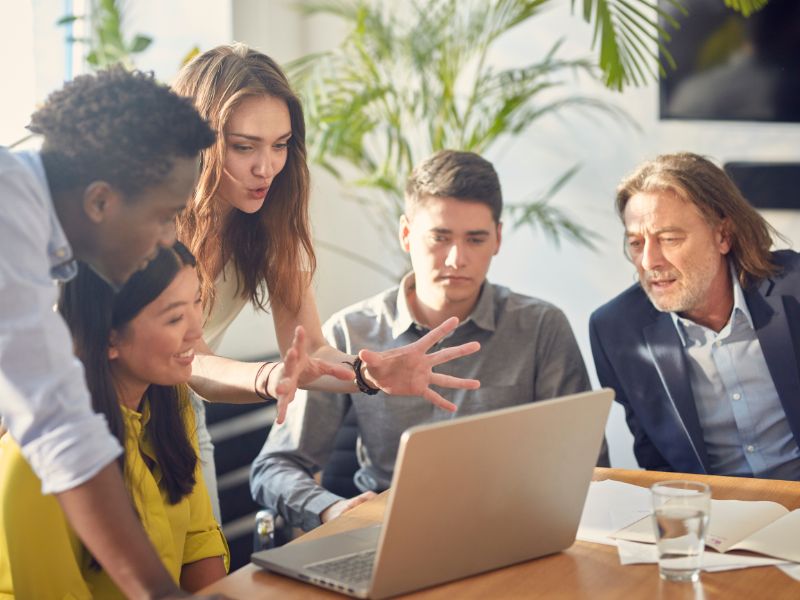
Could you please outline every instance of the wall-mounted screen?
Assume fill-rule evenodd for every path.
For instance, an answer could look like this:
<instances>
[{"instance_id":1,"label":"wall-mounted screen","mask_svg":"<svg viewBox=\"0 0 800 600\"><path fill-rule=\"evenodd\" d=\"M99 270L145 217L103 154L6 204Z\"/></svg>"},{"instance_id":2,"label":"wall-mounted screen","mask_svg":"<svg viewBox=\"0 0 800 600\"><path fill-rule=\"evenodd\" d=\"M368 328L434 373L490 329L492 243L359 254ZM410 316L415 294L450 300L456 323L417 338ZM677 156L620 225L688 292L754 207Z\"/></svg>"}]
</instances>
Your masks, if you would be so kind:
<instances>
[{"instance_id":1,"label":"wall-mounted screen","mask_svg":"<svg viewBox=\"0 0 800 600\"><path fill-rule=\"evenodd\" d=\"M747 18L726 7L720 0L683 0L690 15L684 17L666 0L659 0L659 6L677 18L682 28L673 32L671 41L666 44L678 64L676 71L669 70L660 82L660 115L662 119L689 119L800 122L800 0L771 0L765 8Z\"/></svg>"}]
</instances>

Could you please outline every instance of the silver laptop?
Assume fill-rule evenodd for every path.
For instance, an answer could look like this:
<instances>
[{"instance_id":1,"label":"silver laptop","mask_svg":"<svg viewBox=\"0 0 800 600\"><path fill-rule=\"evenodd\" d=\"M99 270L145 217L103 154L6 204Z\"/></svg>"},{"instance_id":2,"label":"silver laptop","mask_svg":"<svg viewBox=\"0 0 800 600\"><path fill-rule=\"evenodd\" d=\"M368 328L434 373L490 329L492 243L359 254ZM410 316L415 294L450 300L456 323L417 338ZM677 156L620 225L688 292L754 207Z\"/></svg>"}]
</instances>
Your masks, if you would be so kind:
<instances>
[{"instance_id":1,"label":"silver laptop","mask_svg":"<svg viewBox=\"0 0 800 600\"><path fill-rule=\"evenodd\" d=\"M402 436L383 524L254 553L251 561L272 571L358 598L385 598L499 568L563 550L574 541L592 473L600 450L605 426L613 396L612 390L599 390L411 428Z\"/></svg>"}]
</instances>

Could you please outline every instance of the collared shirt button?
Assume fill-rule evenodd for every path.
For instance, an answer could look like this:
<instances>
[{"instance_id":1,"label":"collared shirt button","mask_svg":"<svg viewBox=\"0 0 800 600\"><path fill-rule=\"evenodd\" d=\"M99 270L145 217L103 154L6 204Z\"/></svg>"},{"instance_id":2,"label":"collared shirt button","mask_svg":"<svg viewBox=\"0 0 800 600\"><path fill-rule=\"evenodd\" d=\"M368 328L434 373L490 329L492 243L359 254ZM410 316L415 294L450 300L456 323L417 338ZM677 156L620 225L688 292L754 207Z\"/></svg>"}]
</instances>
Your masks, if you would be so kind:
<instances>
[{"instance_id":1,"label":"collared shirt button","mask_svg":"<svg viewBox=\"0 0 800 600\"><path fill-rule=\"evenodd\" d=\"M740 400L741 398L741 394L739 393L736 393L732 394L732 399L735 400Z\"/></svg>"},{"instance_id":2,"label":"collared shirt button","mask_svg":"<svg viewBox=\"0 0 800 600\"><path fill-rule=\"evenodd\" d=\"M745 449L749 453L751 453L755 451L755 446L751 444L748 444Z\"/></svg>"},{"instance_id":3,"label":"collared shirt button","mask_svg":"<svg viewBox=\"0 0 800 600\"><path fill-rule=\"evenodd\" d=\"M64 258L66 255L66 249L64 248L58 248L55 252L56 257L60 258Z\"/></svg>"},{"instance_id":4,"label":"collared shirt button","mask_svg":"<svg viewBox=\"0 0 800 600\"><path fill-rule=\"evenodd\" d=\"M714 344L716 347L720 347L722 345L722 341L720 340L718 340L714 342Z\"/></svg>"}]
</instances>

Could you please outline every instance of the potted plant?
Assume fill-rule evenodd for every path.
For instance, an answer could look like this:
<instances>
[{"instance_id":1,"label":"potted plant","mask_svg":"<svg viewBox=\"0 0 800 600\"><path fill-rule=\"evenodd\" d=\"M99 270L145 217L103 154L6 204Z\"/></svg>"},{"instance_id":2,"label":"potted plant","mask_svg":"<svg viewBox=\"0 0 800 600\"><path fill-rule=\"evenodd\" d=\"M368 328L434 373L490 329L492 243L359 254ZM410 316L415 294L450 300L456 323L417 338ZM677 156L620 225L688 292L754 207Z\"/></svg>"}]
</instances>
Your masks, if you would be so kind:
<instances>
[{"instance_id":1,"label":"potted plant","mask_svg":"<svg viewBox=\"0 0 800 600\"><path fill-rule=\"evenodd\" d=\"M415 164L436 150L447 148L487 153L500 141L524 133L542 117L575 108L597 111L625 121L625 115L611 105L564 91L563 83L575 73L599 78L612 90L646 83L675 63L663 43L680 24L651 0L581 0L581 17L594 26L594 44L599 47L599 58L562 59L558 41L545 54L518 68L498 69L492 66L488 56L498 40L515 27L538 16L553 0L433 0L399 3L376 0L308 0L298 5L305 14L328 14L344 20L349 27L345 38L333 51L306 56L288 65L289 74L305 101L310 159L347 184L350 198L360 203L376 225L392 238L403 206L404 180ZM563 238L591 247L593 233L548 201L570 179L577 166L555 177L548 189L524 199L507 202L506 220L514 228L524 225L537 227L556 243ZM766 0L724 0L726 4L747 14L766 4ZM405 257L398 254L397 274L406 269ZM662 59L652 54L651 39L660 47ZM667 0L682 10L681 0Z\"/></svg>"}]
</instances>

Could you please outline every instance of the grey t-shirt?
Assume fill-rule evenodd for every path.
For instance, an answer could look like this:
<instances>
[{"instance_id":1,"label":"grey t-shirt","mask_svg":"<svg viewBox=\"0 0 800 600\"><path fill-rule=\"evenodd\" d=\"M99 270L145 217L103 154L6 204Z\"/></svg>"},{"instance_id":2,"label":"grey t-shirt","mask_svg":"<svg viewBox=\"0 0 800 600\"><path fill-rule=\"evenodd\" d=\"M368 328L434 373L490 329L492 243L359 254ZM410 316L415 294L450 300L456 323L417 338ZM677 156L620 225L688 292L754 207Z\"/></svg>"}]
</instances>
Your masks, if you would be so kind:
<instances>
[{"instance_id":1,"label":"grey t-shirt","mask_svg":"<svg viewBox=\"0 0 800 600\"><path fill-rule=\"evenodd\" d=\"M360 432L359 455L360 467L354 481L361 490L383 491L390 485L400 437L408 427L588 390L590 385L585 366L568 321L562 311L547 302L511 292L508 288L486 282L473 312L452 334L432 348L430 352L475 340L481 342L480 352L435 367L436 372L482 381L479 390L437 389L445 398L458 405L455 414L438 408L420 397L328 393L299 391L282 425L274 426L251 471L251 491L256 501L282 515L290 524L307 530L320 525L320 513L341 498L319 486L312 476L328 461L340 425L351 406L355 409ZM337 313L322 328L330 344L353 355L362 349L387 350L414 342L429 331L414 321L404 293L414 282L412 273L400 285ZM609 466L605 442L597 465Z\"/></svg>"}]
</instances>

